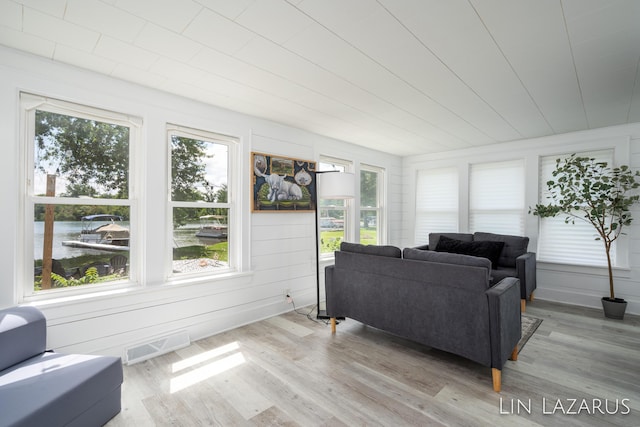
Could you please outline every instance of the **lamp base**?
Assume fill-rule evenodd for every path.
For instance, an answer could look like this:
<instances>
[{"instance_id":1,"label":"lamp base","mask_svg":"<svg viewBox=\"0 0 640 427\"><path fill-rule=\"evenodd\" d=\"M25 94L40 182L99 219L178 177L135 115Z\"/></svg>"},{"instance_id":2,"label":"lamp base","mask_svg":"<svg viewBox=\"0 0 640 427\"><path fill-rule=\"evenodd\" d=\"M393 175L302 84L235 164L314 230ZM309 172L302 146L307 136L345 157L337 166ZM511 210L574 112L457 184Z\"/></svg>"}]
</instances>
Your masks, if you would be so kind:
<instances>
[{"instance_id":1,"label":"lamp base","mask_svg":"<svg viewBox=\"0 0 640 427\"><path fill-rule=\"evenodd\" d=\"M326 310L318 310L318 312L316 318L319 319L330 319L330 317L326 314Z\"/></svg>"}]
</instances>

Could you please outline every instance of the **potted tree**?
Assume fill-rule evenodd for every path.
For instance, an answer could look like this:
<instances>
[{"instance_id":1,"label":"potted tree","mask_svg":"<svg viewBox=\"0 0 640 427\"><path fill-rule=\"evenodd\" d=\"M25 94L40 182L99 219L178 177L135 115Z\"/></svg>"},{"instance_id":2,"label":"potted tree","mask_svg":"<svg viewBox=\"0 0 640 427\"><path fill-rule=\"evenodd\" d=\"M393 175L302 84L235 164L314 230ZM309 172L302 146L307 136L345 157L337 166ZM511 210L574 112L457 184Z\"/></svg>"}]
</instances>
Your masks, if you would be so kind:
<instances>
[{"instance_id":1,"label":"potted tree","mask_svg":"<svg viewBox=\"0 0 640 427\"><path fill-rule=\"evenodd\" d=\"M597 232L595 239L603 242L607 261L609 280L609 297L602 297L603 308L606 317L618 319L623 318L627 303L624 299L615 297L611 255L612 244L622 233L622 228L632 223L631 206L639 200L639 194L627 194L640 186L636 179L640 175L639 171L634 172L627 166L610 168L606 162L598 162L594 158L578 156L574 154L567 158L556 160L556 167L552 174L553 179L547 182L549 204L538 204L529 212L542 218L566 214L565 223L575 223L576 219L590 223Z\"/></svg>"}]
</instances>

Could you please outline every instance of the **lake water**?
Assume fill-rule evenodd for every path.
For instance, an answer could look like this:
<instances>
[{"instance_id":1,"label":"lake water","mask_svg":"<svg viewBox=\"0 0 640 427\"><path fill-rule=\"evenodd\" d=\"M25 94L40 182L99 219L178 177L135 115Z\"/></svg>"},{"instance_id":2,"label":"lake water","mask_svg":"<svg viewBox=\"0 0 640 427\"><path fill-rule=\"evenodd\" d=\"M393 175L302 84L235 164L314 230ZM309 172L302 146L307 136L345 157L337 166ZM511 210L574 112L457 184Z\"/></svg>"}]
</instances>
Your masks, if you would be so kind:
<instances>
[{"instance_id":1,"label":"lake water","mask_svg":"<svg viewBox=\"0 0 640 427\"><path fill-rule=\"evenodd\" d=\"M63 241L72 240L78 240L82 227L82 222L78 221L56 221L54 225L53 250L52 258L59 259L74 257L89 254L105 253L106 252L93 249L79 248L75 248L61 245ZM194 235L199 227L199 224L188 224L174 231L174 238L173 247L178 247L201 244L200 240ZM44 234L44 222L34 222L34 259L42 259ZM121 225L128 227L129 222L122 222Z\"/></svg>"}]
</instances>

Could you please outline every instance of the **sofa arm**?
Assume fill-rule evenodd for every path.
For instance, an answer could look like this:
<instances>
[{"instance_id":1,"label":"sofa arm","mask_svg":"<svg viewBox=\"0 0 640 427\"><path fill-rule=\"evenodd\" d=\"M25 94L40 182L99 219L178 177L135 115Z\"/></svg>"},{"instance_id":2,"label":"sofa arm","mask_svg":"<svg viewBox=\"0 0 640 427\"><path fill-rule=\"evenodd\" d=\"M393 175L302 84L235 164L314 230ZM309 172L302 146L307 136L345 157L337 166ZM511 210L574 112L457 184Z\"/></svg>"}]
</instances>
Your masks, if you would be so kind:
<instances>
[{"instance_id":1,"label":"sofa arm","mask_svg":"<svg viewBox=\"0 0 640 427\"><path fill-rule=\"evenodd\" d=\"M488 298L490 322L491 350L492 368L502 369L502 367L510 357L521 337L520 287L518 278L507 277L494 286L488 289L486 293Z\"/></svg>"},{"instance_id":2,"label":"sofa arm","mask_svg":"<svg viewBox=\"0 0 640 427\"><path fill-rule=\"evenodd\" d=\"M528 299L529 297L537 287L536 280L536 254L532 252L528 252L516 258L516 273L521 283L520 285L521 291L521 299Z\"/></svg>"},{"instance_id":3,"label":"sofa arm","mask_svg":"<svg viewBox=\"0 0 640 427\"><path fill-rule=\"evenodd\" d=\"M46 348L46 320L42 312L34 307L26 306L22 307L16 307L0 310L0 371L37 355L44 353Z\"/></svg>"},{"instance_id":4,"label":"sofa arm","mask_svg":"<svg viewBox=\"0 0 640 427\"><path fill-rule=\"evenodd\" d=\"M428 250L429 250L429 245L427 244L423 244L425 245L421 245L413 248L413 249Z\"/></svg>"}]
</instances>

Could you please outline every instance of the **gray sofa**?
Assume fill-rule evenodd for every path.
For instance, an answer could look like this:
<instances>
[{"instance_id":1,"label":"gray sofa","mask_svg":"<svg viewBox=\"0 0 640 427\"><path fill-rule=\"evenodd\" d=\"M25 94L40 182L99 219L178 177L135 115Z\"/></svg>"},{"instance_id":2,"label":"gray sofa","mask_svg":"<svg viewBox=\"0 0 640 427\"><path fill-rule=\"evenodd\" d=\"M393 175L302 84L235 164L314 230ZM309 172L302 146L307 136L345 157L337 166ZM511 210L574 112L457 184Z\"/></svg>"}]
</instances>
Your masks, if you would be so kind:
<instances>
[{"instance_id":1,"label":"gray sofa","mask_svg":"<svg viewBox=\"0 0 640 427\"><path fill-rule=\"evenodd\" d=\"M63 354L46 351L46 318L37 308L25 306L0 310L0 426L75 426L80 427L104 425L121 410L121 385L124 378L120 357Z\"/></svg>"},{"instance_id":2,"label":"gray sofa","mask_svg":"<svg viewBox=\"0 0 640 427\"><path fill-rule=\"evenodd\" d=\"M432 347L461 356L492 368L494 390L501 391L501 371L507 360L517 358L517 344L521 335L520 291L517 279L510 276L490 287L491 265L489 259L408 248L401 253L399 248L391 246L366 246L343 242L339 251L335 251L335 264L325 268L325 282L327 315L331 318L332 330L335 334L335 319L342 317L354 319L365 324Z\"/></svg>"},{"instance_id":3,"label":"gray sofa","mask_svg":"<svg viewBox=\"0 0 640 427\"><path fill-rule=\"evenodd\" d=\"M492 282L496 283L507 277L516 277L520 280L521 302L521 312L526 311L526 300L533 301L536 284L536 254L528 251L529 238L525 236L518 236L479 232L475 233L429 233L429 245L417 247L420 249L440 251L439 245L441 236L463 242L459 245L452 245L465 254L473 253L476 248L470 245L486 242L496 242L504 244L497 257L493 261ZM442 251L447 252L449 248L445 247ZM482 256L476 252L475 256Z\"/></svg>"}]
</instances>

